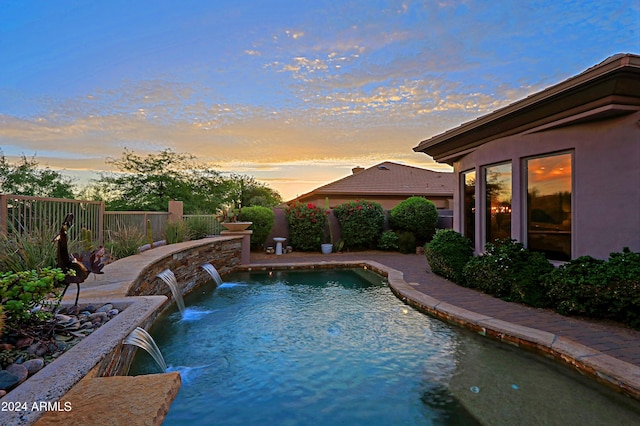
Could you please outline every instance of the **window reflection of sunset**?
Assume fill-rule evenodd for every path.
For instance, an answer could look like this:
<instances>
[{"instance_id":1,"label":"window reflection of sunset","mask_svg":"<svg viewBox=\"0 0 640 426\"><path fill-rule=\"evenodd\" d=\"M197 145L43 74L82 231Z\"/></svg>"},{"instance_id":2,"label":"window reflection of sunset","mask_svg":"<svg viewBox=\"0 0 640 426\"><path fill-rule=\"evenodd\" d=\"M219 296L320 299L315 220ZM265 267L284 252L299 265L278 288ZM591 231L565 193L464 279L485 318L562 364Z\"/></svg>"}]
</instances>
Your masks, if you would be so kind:
<instances>
[{"instance_id":1,"label":"window reflection of sunset","mask_svg":"<svg viewBox=\"0 0 640 426\"><path fill-rule=\"evenodd\" d=\"M529 171L528 177L530 186L534 186L538 190L540 195L551 194L566 190L571 187L571 153L531 159L527 162Z\"/></svg>"},{"instance_id":2,"label":"window reflection of sunset","mask_svg":"<svg viewBox=\"0 0 640 426\"><path fill-rule=\"evenodd\" d=\"M528 182L527 187L527 245L531 250L543 252L549 259L562 260L567 260L571 258L572 201L572 153L562 153L560 154L528 159L526 165Z\"/></svg>"}]
</instances>

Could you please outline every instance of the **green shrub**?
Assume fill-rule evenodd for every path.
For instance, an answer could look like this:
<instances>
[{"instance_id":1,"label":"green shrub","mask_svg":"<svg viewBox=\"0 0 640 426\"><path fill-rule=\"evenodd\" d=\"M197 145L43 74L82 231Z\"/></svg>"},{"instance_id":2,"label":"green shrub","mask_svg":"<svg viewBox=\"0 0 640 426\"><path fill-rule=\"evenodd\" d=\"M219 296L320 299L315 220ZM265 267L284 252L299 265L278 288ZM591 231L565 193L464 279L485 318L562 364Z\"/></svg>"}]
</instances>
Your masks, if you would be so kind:
<instances>
[{"instance_id":1,"label":"green shrub","mask_svg":"<svg viewBox=\"0 0 640 426\"><path fill-rule=\"evenodd\" d=\"M436 233L431 241L425 245L425 255L433 272L457 283L462 283L464 278L463 272L464 267L473 255L473 250L472 243L468 238L453 230L449 229L440 229Z\"/></svg>"},{"instance_id":2,"label":"green shrub","mask_svg":"<svg viewBox=\"0 0 640 426\"><path fill-rule=\"evenodd\" d=\"M610 287L609 291L610 295L608 298L610 302L607 308L613 319L620 321L640 330L640 253L636 252L632 252L626 247L622 253L611 253L607 265L607 272L609 277Z\"/></svg>"},{"instance_id":3,"label":"green shrub","mask_svg":"<svg viewBox=\"0 0 640 426\"><path fill-rule=\"evenodd\" d=\"M567 315L582 315L594 318L607 318L625 323L635 328L640 328L640 267L640 253L634 253L626 249L622 252L611 253L608 262L588 256L579 257L557 268L545 277L545 282L554 307L557 312Z\"/></svg>"},{"instance_id":4,"label":"green shrub","mask_svg":"<svg viewBox=\"0 0 640 426\"><path fill-rule=\"evenodd\" d=\"M398 204L391 210L389 220L390 227L395 230L412 232L421 243L421 245L430 240L434 234L438 219L438 213L434 204L430 201L422 197L413 196L407 199Z\"/></svg>"},{"instance_id":5,"label":"green shrub","mask_svg":"<svg viewBox=\"0 0 640 426\"><path fill-rule=\"evenodd\" d=\"M25 322L40 316L39 311L34 309L38 306L46 304L46 300L52 292L62 286L65 276L64 272L59 268L51 268L47 267L38 271L34 270L14 272L5 272L0 275L0 306L6 317L7 324L14 324L18 322Z\"/></svg>"},{"instance_id":6,"label":"green shrub","mask_svg":"<svg viewBox=\"0 0 640 426\"><path fill-rule=\"evenodd\" d=\"M605 268L605 261L588 256L581 256L560 266L545 277L545 284L548 288L553 307L559 313L566 315L578 315L595 316L600 309L598 306L601 302L597 299L603 292L607 285L607 278Z\"/></svg>"},{"instance_id":7,"label":"green shrub","mask_svg":"<svg viewBox=\"0 0 640 426\"><path fill-rule=\"evenodd\" d=\"M290 206L286 210L286 215L289 226L289 237L291 245L294 249L304 251L319 251L324 237L327 218L326 211L312 203L305 204L297 202Z\"/></svg>"},{"instance_id":8,"label":"green shrub","mask_svg":"<svg viewBox=\"0 0 640 426\"><path fill-rule=\"evenodd\" d=\"M275 222L275 214L272 209L260 206L254 206L250 207L242 207L240 214L240 220L253 222L250 228L253 232L251 236L251 244L252 248L257 249L263 248L265 242Z\"/></svg>"},{"instance_id":9,"label":"green shrub","mask_svg":"<svg viewBox=\"0 0 640 426\"><path fill-rule=\"evenodd\" d=\"M384 225L385 215L384 211L379 203L362 200L357 200L344 203L336 207L333 211L339 222L341 229L341 237L348 248L361 249L375 248L382 234Z\"/></svg>"},{"instance_id":10,"label":"green shrub","mask_svg":"<svg viewBox=\"0 0 640 426\"><path fill-rule=\"evenodd\" d=\"M416 253L417 241L415 236L412 232L406 231L395 231L398 236L398 249L401 253L406 254Z\"/></svg>"},{"instance_id":11,"label":"green shrub","mask_svg":"<svg viewBox=\"0 0 640 426\"><path fill-rule=\"evenodd\" d=\"M138 249L145 243L146 239L145 234L136 226L123 225L118 227L116 231L107 231L105 243L105 248L113 259L118 259L133 255L138 253Z\"/></svg>"},{"instance_id":12,"label":"green shrub","mask_svg":"<svg viewBox=\"0 0 640 426\"><path fill-rule=\"evenodd\" d=\"M175 221L170 221L166 224L164 233L167 244L173 244L181 242L188 241L190 237L189 229L185 221L181 220L173 220Z\"/></svg>"},{"instance_id":13,"label":"green shrub","mask_svg":"<svg viewBox=\"0 0 640 426\"><path fill-rule=\"evenodd\" d=\"M388 251L393 251L398 250L398 236L395 232L391 231L386 231L382 233L382 234L378 243L378 249Z\"/></svg>"},{"instance_id":14,"label":"green shrub","mask_svg":"<svg viewBox=\"0 0 640 426\"><path fill-rule=\"evenodd\" d=\"M548 306L550 301L542 281L542 277L553 270L553 266L546 259L543 254L527 250L523 244L511 239L497 240L495 244L489 242L485 246L485 253L469 260L463 270L464 285L477 288L486 293L515 302L523 303L536 307L543 307Z\"/></svg>"}]
</instances>

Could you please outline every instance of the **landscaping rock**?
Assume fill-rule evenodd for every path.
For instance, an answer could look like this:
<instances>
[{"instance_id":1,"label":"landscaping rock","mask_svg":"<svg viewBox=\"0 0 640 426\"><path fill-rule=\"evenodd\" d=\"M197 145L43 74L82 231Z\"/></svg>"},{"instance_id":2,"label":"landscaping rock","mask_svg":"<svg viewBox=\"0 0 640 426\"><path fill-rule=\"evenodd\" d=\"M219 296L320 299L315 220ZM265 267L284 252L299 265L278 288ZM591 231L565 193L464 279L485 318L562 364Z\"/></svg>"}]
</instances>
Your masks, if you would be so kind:
<instances>
[{"instance_id":1,"label":"landscaping rock","mask_svg":"<svg viewBox=\"0 0 640 426\"><path fill-rule=\"evenodd\" d=\"M15 376L18 378L18 384L24 382L27 378L29 374L27 368L21 364L15 364L15 363L10 365L4 370Z\"/></svg>"},{"instance_id":2,"label":"landscaping rock","mask_svg":"<svg viewBox=\"0 0 640 426\"><path fill-rule=\"evenodd\" d=\"M75 317L70 320L71 321L58 323L56 328L58 329L67 330L76 330L80 328L80 323Z\"/></svg>"},{"instance_id":3,"label":"landscaping rock","mask_svg":"<svg viewBox=\"0 0 640 426\"><path fill-rule=\"evenodd\" d=\"M89 314L89 319L92 323L96 324L100 324L107 321L109 318L106 312L96 312L90 315Z\"/></svg>"},{"instance_id":4,"label":"landscaping rock","mask_svg":"<svg viewBox=\"0 0 640 426\"><path fill-rule=\"evenodd\" d=\"M46 343L38 341L38 342L33 343L28 349L27 347L27 353L35 355L39 357L44 355L48 350L48 346Z\"/></svg>"},{"instance_id":5,"label":"landscaping rock","mask_svg":"<svg viewBox=\"0 0 640 426\"><path fill-rule=\"evenodd\" d=\"M113 309L113 305L111 304L105 304L105 305L101 307L96 310L96 313L106 313L112 309Z\"/></svg>"},{"instance_id":6,"label":"landscaping rock","mask_svg":"<svg viewBox=\"0 0 640 426\"><path fill-rule=\"evenodd\" d=\"M80 308L76 305L77 306L72 306L67 309L66 312L67 314L72 315L76 315L80 312Z\"/></svg>"},{"instance_id":7,"label":"landscaping rock","mask_svg":"<svg viewBox=\"0 0 640 426\"><path fill-rule=\"evenodd\" d=\"M7 391L11 390L15 386L20 383L20 378L6 370L0 370L0 389Z\"/></svg>"},{"instance_id":8,"label":"landscaping rock","mask_svg":"<svg viewBox=\"0 0 640 426\"><path fill-rule=\"evenodd\" d=\"M95 307L90 305L86 307L62 309L54 316L55 320L54 341L49 337L36 338L29 336L18 336L15 346L9 343L0 343L0 351L7 350L22 349L38 358L26 361L20 364L13 364L5 370L0 370L0 398L23 381L43 368L45 364L44 357L55 358L62 353L77 343L120 312L117 308L113 308L113 304L107 303L97 311Z\"/></svg>"},{"instance_id":9,"label":"landscaping rock","mask_svg":"<svg viewBox=\"0 0 640 426\"><path fill-rule=\"evenodd\" d=\"M28 360L22 363L22 364L27 370L29 375L32 375L44 367L44 360L41 358L38 358L34 359Z\"/></svg>"},{"instance_id":10,"label":"landscaping rock","mask_svg":"<svg viewBox=\"0 0 640 426\"><path fill-rule=\"evenodd\" d=\"M55 317L54 317L57 322L57 323L62 324L70 323L72 321L72 317L68 315L62 314L56 314Z\"/></svg>"},{"instance_id":11,"label":"landscaping rock","mask_svg":"<svg viewBox=\"0 0 640 426\"><path fill-rule=\"evenodd\" d=\"M80 330L91 329L95 328L95 324L94 324L90 321L83 321L80 326Z\"/></svg>"}]
</instances>

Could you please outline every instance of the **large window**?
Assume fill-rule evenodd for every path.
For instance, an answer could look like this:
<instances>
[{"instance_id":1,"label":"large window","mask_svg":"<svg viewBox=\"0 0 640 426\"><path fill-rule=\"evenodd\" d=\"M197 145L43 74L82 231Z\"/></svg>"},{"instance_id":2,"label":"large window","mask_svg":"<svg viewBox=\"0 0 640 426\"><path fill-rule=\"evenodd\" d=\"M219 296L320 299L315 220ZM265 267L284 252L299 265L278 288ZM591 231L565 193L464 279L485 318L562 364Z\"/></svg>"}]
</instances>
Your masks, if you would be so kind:
<instances>
[{"instance_id":1,"label":"large window","mask_svg":"<svg viewBox=\"0 0 640 426\"><path fill-rule=\"evenodd\" d=\"M502 239L511 238L512 184L512 167L510 162L504 164L489 166L484 168L485 211L485 242L492 242L497 239Z\"/></svg>"},{"instance_id":2,"label":"large window","mask_svg":"<svg viewBox=\"0 0 640 426\"><path fill-rule=\"evenodd\" d=\"M527 181L527 245L529 249L542 252L550 259L559 260L571 260L571 234L572 210L571 206L572 188L572 153L526 159Z\"/></svg>"},{"instance_id":3,"label":"large window","mask_svg":"<svg viewBox=\"0 0 640 426\"><path fill-rule=\"evenodd\" d=\"M476 172L474 171L469 171L462 174L463 196L463 209L462 213L464 230L463 234L473 242L473 246L475 247L475 213L476 209L475 202Z\"/></svg>"}]
</instances>

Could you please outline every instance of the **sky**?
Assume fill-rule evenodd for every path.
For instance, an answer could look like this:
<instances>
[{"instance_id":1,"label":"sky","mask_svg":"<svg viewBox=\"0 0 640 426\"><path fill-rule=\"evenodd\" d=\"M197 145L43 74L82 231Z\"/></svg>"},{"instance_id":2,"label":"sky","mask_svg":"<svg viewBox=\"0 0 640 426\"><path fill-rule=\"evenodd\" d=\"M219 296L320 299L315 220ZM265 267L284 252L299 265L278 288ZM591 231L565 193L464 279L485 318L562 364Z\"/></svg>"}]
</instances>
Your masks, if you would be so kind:
<instances>
[{"instance_id":1,"label":"sky","mask_svg":"<svg viewBox=\"0 0 640 426\"><path fill-rule=\"evenodd\" d=\"M576 75L616 53L640 53L640 0L576 1L550 0L425 0L421 1L335 0L248 1L162 0L64 0L58 1L0 0L0 150L10 160L34 156L38 163L73 178L80 187L111 167L106 160L121 157L125 148L144 156L169 148L178 153L189 153L220 172L247 174L277 190L287 200L348 175L355 166L370 167L386 160L443 172L452 168L411 150L422 141Z\"/></svg>"}]
</instances>

